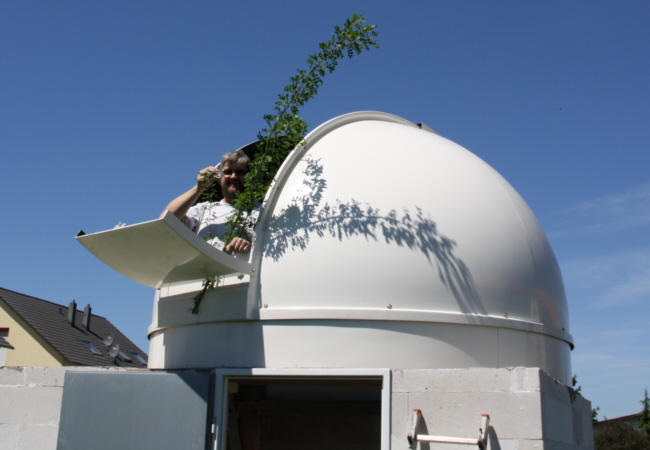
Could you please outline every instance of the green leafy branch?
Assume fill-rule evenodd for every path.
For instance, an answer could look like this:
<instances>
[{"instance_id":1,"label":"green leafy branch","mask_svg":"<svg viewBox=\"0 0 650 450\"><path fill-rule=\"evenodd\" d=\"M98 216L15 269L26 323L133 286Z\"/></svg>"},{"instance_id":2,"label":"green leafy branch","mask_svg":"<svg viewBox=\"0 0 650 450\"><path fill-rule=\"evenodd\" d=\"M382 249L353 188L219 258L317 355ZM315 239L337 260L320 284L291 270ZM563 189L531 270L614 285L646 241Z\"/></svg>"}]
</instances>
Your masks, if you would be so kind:
<instances>
[{"instance_id":1,"label":"green leafy branch","mask_svg":"<svg viewBox=\"0 0 650 450\"><path fill-rule=\"evenodd\" d=\"M203 287L201 291L193 298L194 304L190 311L194 314L198 314L199 310L199 306L203 298L207 291L215 288L218 280L216 280L213 278L208 278L203 281Z\"/></svg>"},{"instance_id":2,"label":"green leafy branch","mask_svg":"<svg viewBox=\"0 0 650 450\"><path fill-rule=\"evenodd\" d=\"M302 144L308 128L307 123L298 116L300 108L316 95L325 75L333 72L341 60L346 57L351 58L372 47L379 48L375 40L377 34L375 25L364 25L367 21L360 15L356 14L346 20L343 27L336 26L331 40L319 44L320 51L307 59L308 69L299 69L297 75L290 78L290 84L285 87L283 93L278 95L273 114L264 115L265 127L257 134L258 142L257 153L245 179L244 190L239 193L233 205L238 212L230 216L228 223L230 231L227 237L220 237L227 244L235 237L247 237L247 229L253 229L255 220L251 213L263 199L281 165L292 150ZM198 314L200 301L207 291L214 288L214 280L206 279L202 290L194 299L193 314ZM212 190L206 196L208 201L213 201L217 191Z\"/></svg>"},{"instance_id":3,"label":"green leafy branch","mask_svg":"<svg viewBox=\"0 0 650 450\"><path fill-rule=\"evenodd\" d=\"M237 236L245 237L247 228L251 228L255 225L250 214L264 197L280 166L292 150L302 143L308 128L307 123L298 116L299 109L316 96L326 74L333 72L339 63L346 55L349 59L372 47L378 48L375 38L377 34L375 25L364 25L367 21L360 15L354 14L352 18L347 18L343 27L336 26L330 41L319 44L320 52L310 56L306 61L308 65L307 70L301 69L290 80L290 84L284 88L284 93L278 95L273 114L264 115L265 126L257 136L259 141L257 154L245 181L245 188L233 203L238 212L229 218L230 232L226 242Z\"/></svg>"}]
</instances>

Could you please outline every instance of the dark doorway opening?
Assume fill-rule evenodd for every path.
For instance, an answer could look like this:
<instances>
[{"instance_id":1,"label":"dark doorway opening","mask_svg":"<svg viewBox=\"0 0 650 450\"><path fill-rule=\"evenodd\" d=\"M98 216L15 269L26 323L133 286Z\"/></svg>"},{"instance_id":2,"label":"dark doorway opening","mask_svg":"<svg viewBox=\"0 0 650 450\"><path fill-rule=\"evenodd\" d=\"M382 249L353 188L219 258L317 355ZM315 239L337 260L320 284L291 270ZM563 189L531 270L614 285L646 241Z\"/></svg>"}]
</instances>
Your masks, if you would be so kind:
<instances>
[{"instance_id":1,"label":"dark doorway opening","mask_svg":"<svg viewBox=\"0 0 650 450\"><path fill-rule=\"evenodd\" d=\"M225 442L227 450L299 450L310 449L377 450L381 449L382 378L302 378L246 377L242 378L228 378L228 417Z\"/></svg>"}]
</instances>

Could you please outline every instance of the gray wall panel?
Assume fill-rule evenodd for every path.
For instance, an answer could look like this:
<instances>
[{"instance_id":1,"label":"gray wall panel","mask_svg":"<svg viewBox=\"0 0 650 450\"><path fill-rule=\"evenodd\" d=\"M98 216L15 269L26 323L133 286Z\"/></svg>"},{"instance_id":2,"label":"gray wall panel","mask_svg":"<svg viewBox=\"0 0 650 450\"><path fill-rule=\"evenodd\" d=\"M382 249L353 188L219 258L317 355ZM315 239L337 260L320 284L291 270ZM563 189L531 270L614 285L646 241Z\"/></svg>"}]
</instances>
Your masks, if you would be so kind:
<instances>
[{"instance_id":1,"label":"gray wall panel","mask_svg":"<svg viewBox=\"0 0 650 450\"><path fill-rule=\"evenodd\" d=\"M210 372L187 371L183 372L102 373L98 372L68 372L65 376L57 450L95 449L205 449L208 430L211 391Z\"/></svg>"}]
</instances>

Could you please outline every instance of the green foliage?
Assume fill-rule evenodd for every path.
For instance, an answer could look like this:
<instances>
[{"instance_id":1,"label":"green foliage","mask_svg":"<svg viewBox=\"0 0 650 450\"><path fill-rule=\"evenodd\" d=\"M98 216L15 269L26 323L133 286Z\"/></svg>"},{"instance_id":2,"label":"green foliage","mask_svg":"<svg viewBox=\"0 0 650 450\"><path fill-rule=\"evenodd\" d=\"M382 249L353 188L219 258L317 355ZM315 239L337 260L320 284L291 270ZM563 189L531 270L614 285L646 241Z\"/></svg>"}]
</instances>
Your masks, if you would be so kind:
<instances>
[{"instance_id":1,"label":"green foliage","mask_svg":"<svg viewBox=\"0 0 650 450\"><path fill-rule=\"evenodd\" d=\"M201 291L193 298L194 304L190 311L194 314L198 314L199 310L199 306L203 298L207 291L215 288L216 282L215 278L208 278L203 281L203 287Z\"/></svg>"},{"instance_id":2,"label":"green foliage","mask_svg":"<svg viewBox=\"0 0 650 450\"><path fill-rule=\"evenodd\" d=\"M572 379L572 385L570 389L571 389L572 394L580 394L581 390L581 386L577 384L577 376L575 373ZM593 423L594 423L598 422L597 418L600 407L597 406L597 407L591 410L592 422Z\"/></svg>"},{"instance_id":3,"label":"green foliage","mask_svg":"<svg viewBox=\"0 0 650 450\"><path fill-rule=\"evenodd\" d=\"M581 392L581 386L578 385L576 389L577 381L577 376L575 373L574 376L572 378L572 391L577 394Z\"/></svg>"},{"instance_id":4,"label":"green foliage","mask_svg":"<svg viewBox=\"0 0 650 450\"><path fill-rule=\"evenodd\" d=\"M639 427L642 434L650 437L650 400L648 396L648 392L647 387L644 392L644 399L640 401L643 406L638 422Z\"/></svg>"},{"instance_id":5,"label":"green foliage","mask_svg":"<svg viewBox=\"0 0 650 450\"><path fill-rule=\"evenodd\" d=\"M591 411L592 419L592 423L596 423L598 422L597 418L598 414L598 412L600 409L600 407L598 405L597 407L592 409Z\"/></svg>"},{"instance_id":6,"label":"green foliage","mask_svg":"<svg viewBox=\"0 0 650 450\"><path fill-rule=\"evenodd\" d=\"M259 142L255 158L246 177L244 190L236 198L233 205L239 212L230 216L228 223L231 231L227 237L221 237L226 244L236 237L247 237L247 229L251 229L255 224L250 214L264 197L274 178L277 171L288 155L295 147L302 144L308 128L307 123L298 116L300 108L317 95L318 88L322 85L324 75L333 72L341 60L346 57L351 58L372 47L378 48L375 38L377 34L375 25L364 25L367 21L360 15L354 14L351 19L347 19L342 27L335 26L335 31L329 41L319 44L320 51L307 59L307 69L299 69L297 75L291 77L290 82L278 96L273 113L264 116L265 127L257 134ZM207 291L215 287L215 280L206 279L202 290L194 299L194 306L191 310L193 314L197 314L202 299ZM206 201L213 201L217 194L215 182L214 189L206 193Z\"/></svg>"},{"instance_id":7,"label":"green foliage","mask_svg":"<svg viewBox=\"0 0 650 450\"><path fill-rule=\"evenodd\" d=\"M602 423L595 433L594 442L596 450L646 450L650 449L650 437L646 436L639 432L634 430L632 426L626 423L616 422L611 423Z\"/></svg>"},{"instance_id":8,"label":"green foliage","mask_svg":"<svg viewBox=\"0 0 650 450\"><path fill-rule=\"evenodd\" d=\"M613 421L609 423L600 423L598 428L594 428L594 442L596 450L645 450L650 449L650 400L647 387L644 392L644 399L639 402L644 406L638 418L639 431L637 431L628 423Z\"/></svg>"},{"instance_id":9,"label":"green foliage","mask_svg":"<svg viewBox=\"0 0 650 450\"><path fill-rule=\"evenodd\" d=\"M322 85L324 76L328 73L332 73L343 58L349 58L373 47L377 47L375 25L365 26L366 21L361 15L355 14L351 19L347 19L342 27L336 26L331 40L319 44L320 51L307 59L307 69L299 69L297 75L291 77L290 82L278 96L273 113L264 116L265 127L258 134L259 145L255 159L246 178L244 191L240 193L233 205L240 211L229 219L231 232L226 242L237 236L245 236L247 228L251 228L254 224L250 218L250 213L264 197L280 166L292 150L302 143L308 129L306 122L298 116L300 108L317 95L318 88Z\"/></svg>"}]
</instances>

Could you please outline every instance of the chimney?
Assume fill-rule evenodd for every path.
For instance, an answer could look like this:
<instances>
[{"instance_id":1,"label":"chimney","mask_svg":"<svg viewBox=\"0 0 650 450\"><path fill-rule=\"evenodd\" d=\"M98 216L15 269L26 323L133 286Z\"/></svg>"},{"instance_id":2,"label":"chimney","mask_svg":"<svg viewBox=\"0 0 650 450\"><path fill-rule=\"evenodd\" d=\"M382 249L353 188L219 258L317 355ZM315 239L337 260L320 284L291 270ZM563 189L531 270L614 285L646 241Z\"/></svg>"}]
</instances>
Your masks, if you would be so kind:
<instances>
[{"instance_id":1,"label":"chimney","mask_svg":"<svg viewBox=\"0 0 650 450\"><path fill-rule=\"evenodd\" d=\"M83 324L84 328L88 331L90 330L91 312L91 308L89 304L84 308Z\"/></svg>"},{"instance_id":2,"label":"chimney","mask_svg":"<svg viewBox=\"0 0 650 450\"><path fill-rule=\"evenodd\" d=\"M76 303L74 299L73 299L69 306L68 315L68 319L73 327L75 325L76 307Z\"/></svg>"}]
</instances>

